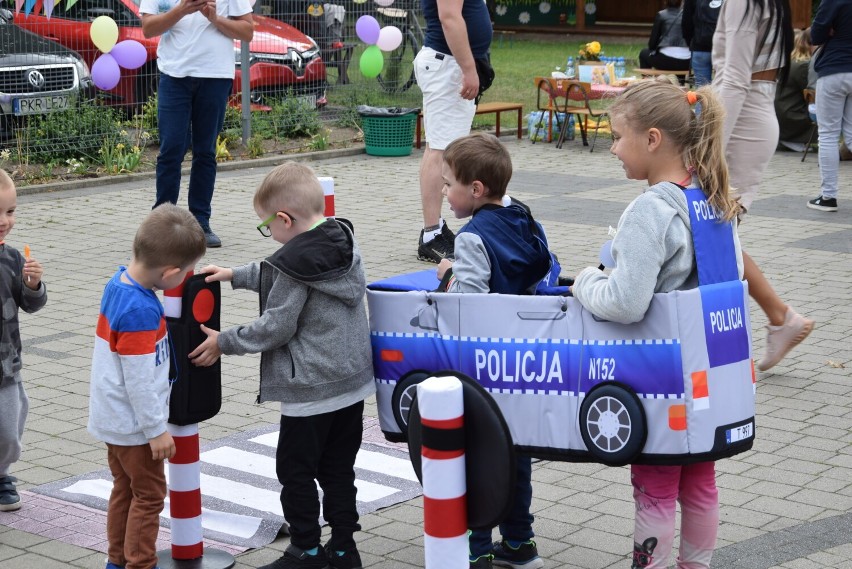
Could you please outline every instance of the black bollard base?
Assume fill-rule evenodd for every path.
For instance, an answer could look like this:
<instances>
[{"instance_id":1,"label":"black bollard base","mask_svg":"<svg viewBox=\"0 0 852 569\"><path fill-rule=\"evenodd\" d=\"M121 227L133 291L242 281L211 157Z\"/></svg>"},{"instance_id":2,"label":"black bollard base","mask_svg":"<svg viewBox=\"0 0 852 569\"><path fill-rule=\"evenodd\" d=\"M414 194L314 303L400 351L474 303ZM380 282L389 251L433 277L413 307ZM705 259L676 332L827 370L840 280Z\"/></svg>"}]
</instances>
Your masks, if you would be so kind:
<instances>
[{"instance_id":1,"label":"black bollard base","mask_svg":"<svg viewBox=\"0 0 852 569\"><path fill-rule=\"evenodd\" d=\"M226 552L214 549L204 548L202 557L196 559L186 560L173 559L171 555L171 550L163 550L158 552L159 559L158 564L159 569L229 569L235 565L235 560L233 556Z\"/></svg>"}]
</instances>

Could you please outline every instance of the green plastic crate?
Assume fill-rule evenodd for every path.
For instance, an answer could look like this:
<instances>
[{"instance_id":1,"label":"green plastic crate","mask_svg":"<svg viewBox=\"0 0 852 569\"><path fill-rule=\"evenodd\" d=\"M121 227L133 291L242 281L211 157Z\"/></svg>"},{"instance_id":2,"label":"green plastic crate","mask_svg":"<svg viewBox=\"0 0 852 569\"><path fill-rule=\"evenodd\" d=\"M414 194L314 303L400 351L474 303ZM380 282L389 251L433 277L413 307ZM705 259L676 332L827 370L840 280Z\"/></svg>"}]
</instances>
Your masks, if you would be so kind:
<instances>
[{"instance_id":1,"label":"green plastic crate","mask_svg":"<svg viewBox=\"0 0 852 569\"><path fill-rule=\"evenodd\" d=\"M412 151L417 118L417 112L403 115L393 116L362 116L362 127L364 134L365 148L367 155L384 156L403 156L410 155Z\"/></svg>"}]
</instances>

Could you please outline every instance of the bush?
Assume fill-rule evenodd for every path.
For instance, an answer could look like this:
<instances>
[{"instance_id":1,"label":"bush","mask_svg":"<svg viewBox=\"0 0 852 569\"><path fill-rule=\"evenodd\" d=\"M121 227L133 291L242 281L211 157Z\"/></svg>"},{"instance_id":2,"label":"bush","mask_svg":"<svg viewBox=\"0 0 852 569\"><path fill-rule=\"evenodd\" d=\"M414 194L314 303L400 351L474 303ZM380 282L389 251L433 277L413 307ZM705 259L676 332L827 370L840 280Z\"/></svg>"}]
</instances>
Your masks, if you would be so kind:
<instances>
[{"instance_id":1,"label":"bush","mask_svg":"<svg viewBox=\"0 0 852 569\"><path fill-rule=\"evenodd\" d=\"M28 161L46 163L61 161L71 158L78 158L83 155L96 159L105 139L119 139L121 131L119 110L113 108L100 106L90 102L82 102L73 109L46 114L30 116L16 132L17 146L27 155L19 157Z\"/></svg>"}]
</instances>

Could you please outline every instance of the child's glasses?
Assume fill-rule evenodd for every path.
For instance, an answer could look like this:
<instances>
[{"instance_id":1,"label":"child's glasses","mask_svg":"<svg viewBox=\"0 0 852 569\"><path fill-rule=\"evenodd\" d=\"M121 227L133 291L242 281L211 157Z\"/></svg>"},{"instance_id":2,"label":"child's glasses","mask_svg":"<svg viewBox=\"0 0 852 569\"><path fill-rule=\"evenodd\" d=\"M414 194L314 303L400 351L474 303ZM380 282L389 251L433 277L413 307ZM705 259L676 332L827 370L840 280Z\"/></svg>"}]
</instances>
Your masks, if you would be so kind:
<instances>
[{"instance_id":1,"label":"child's glasses","mask_svg":"<svg viewBox=\"0 0 852 569\"><path fill-rule=\"evenodd\" d=\"M269 226L275 219L279 213L283 213L289 217L292 223L296 223L296 218L288 212L281 210L272 215L259 224L257 227L257 229L263 237L269 237L272 235L271 230Z\"/></svg>"}]
</instances>

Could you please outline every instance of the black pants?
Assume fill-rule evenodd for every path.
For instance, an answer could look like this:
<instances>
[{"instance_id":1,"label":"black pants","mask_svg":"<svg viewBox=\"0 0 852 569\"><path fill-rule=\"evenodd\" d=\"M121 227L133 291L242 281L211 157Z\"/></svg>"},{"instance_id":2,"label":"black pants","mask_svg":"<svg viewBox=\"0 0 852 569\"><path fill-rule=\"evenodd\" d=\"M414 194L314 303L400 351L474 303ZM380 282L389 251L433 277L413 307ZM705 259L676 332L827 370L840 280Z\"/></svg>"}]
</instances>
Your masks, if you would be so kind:
<instances>
[{"instance_id":1,"label":"black pants","mask_svg":"<svg viewBox=\"0 0 852 569\"><path fill-rule=\"evenodd\" d=\"M639 58L640 68L648 69L651 68L670 71L687 71L690 69L691 59L679 59L670 57L658 51L652 52L649 48L645 48L640 51Z\"/></svg>"},{"instance_id":2,"label":"black pants","mask_svg":"<svg viewBox=\"0 0 852 569\"><path fill-rule=\"evenodd\" d=\"M323 493L323 514L331 529L330 550L345 551L355 548L353 534L360 529L356 498L354 463L362 438L364 404L362 400L354 405L333 412L307 417L294 417L282 416L276 458L276 472L282 485L281 500L284 516L289 525L292 544L306 551L320 545L321 529L319 524L320 506L315 480L319 483Z\"/></svg>"}]
</instances>

